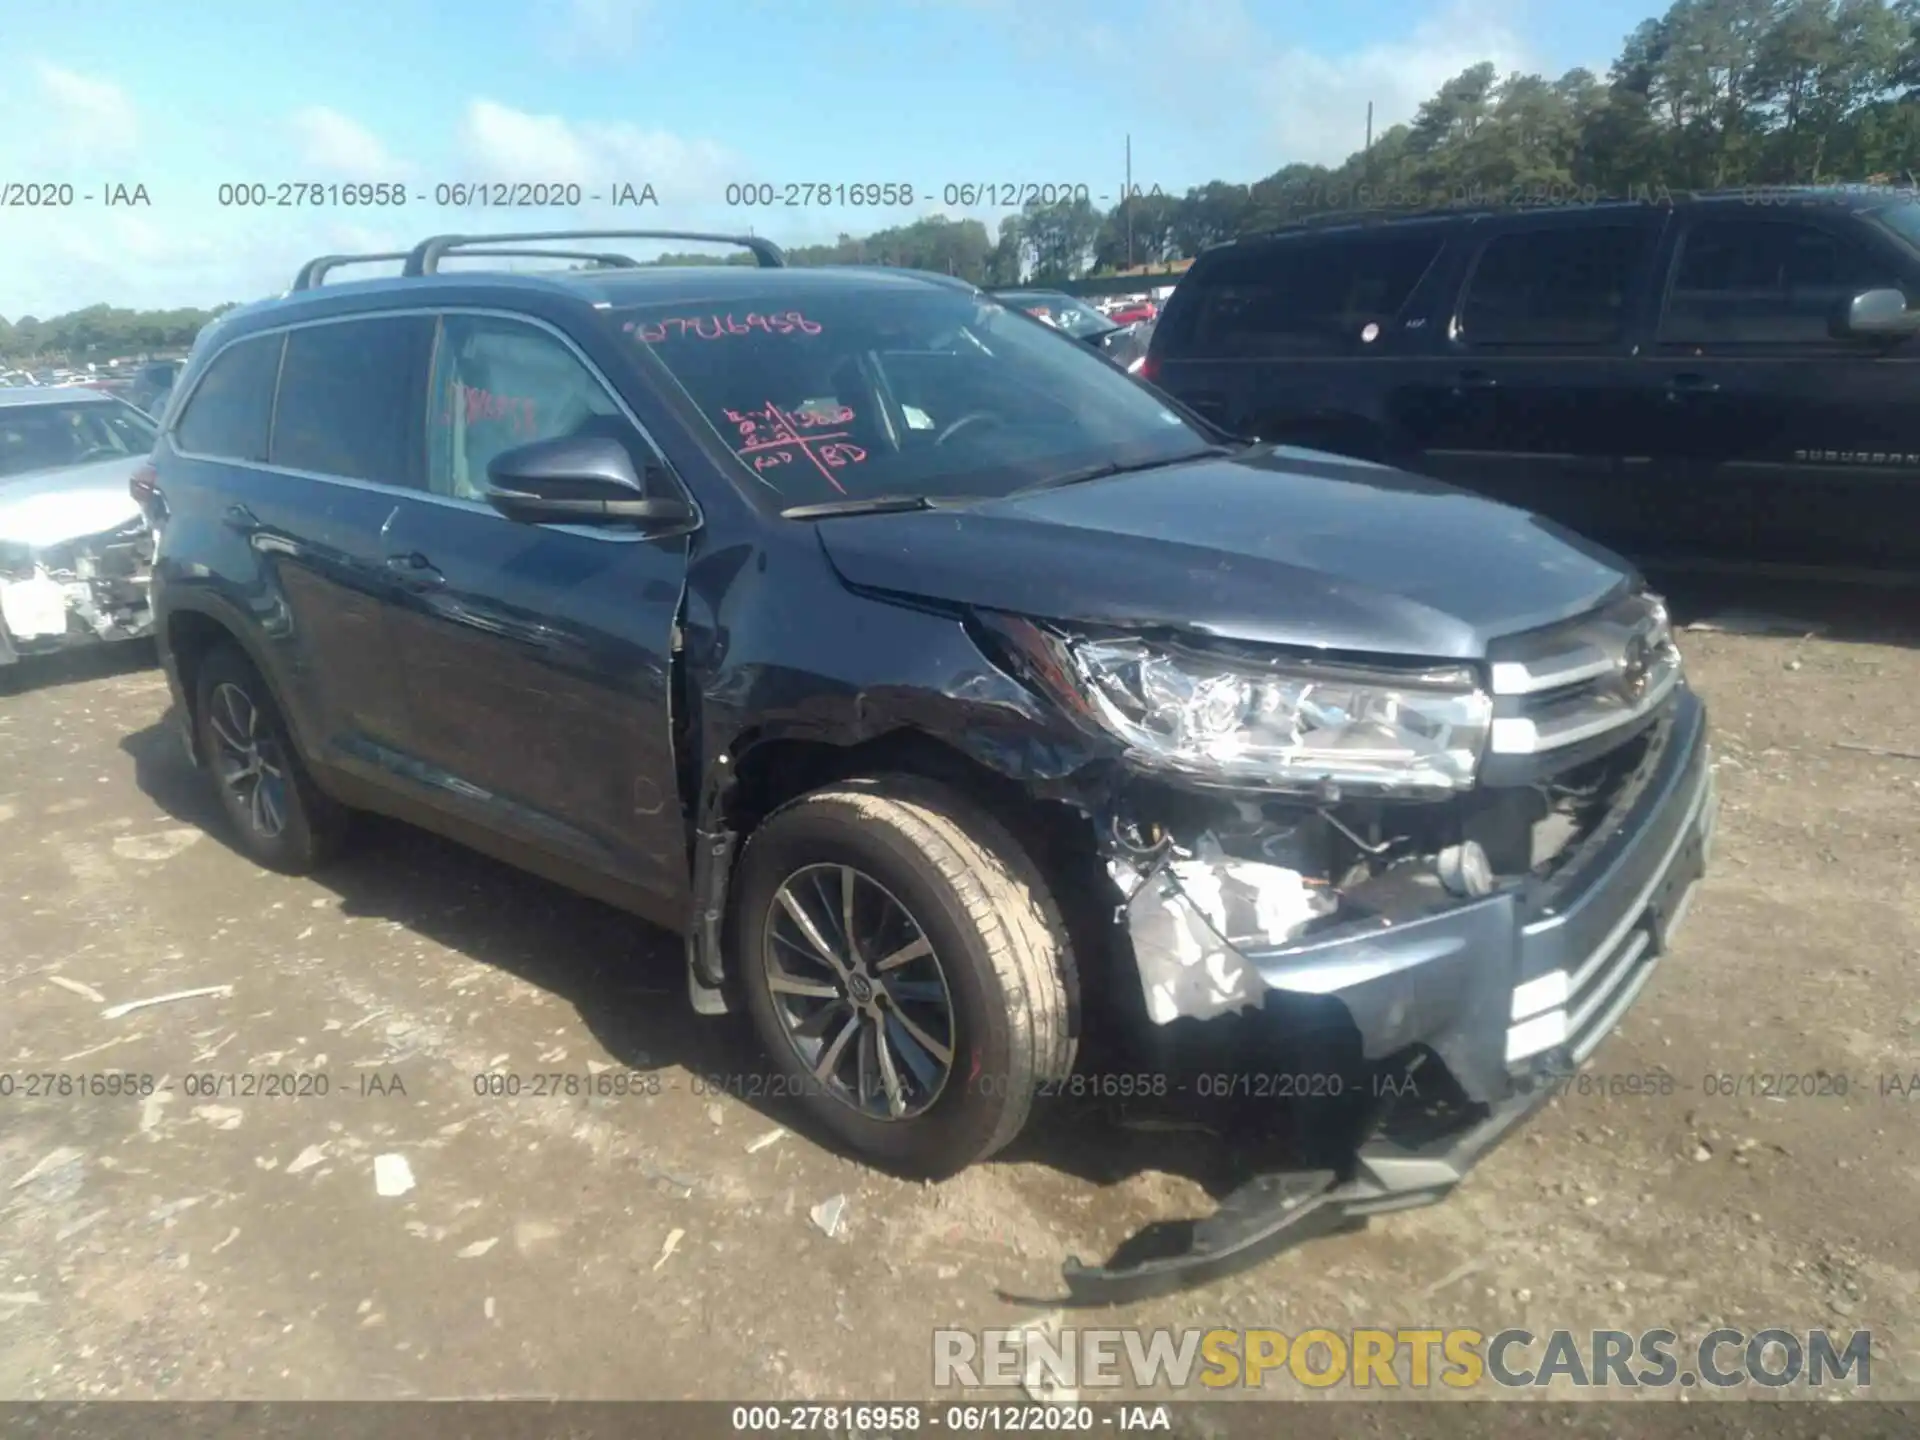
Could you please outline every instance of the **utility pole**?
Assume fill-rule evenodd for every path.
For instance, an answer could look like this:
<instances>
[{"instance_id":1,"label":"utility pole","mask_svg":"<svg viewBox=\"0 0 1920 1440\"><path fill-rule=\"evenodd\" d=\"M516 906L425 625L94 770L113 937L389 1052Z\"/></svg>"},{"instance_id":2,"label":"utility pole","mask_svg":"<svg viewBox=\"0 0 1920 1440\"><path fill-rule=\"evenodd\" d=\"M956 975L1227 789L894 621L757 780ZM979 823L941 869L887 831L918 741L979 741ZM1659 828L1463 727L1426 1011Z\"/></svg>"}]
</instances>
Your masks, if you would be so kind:
<instances>
[{"instance_id":1,"label":"utility pole","mask_svg":"<svg viewBox=\"0 0 1920 1440\"><path fill-rule=\"evenodd\" d=\"M1134 265L1133 233L1131 207L1133 188L1131 178L1131 140L1129 132L1126 136L1125 161L1125 186L1123 190L1123 210L1125 219L1127 267L1130 271Z\"/></svg>"}]
</instances>

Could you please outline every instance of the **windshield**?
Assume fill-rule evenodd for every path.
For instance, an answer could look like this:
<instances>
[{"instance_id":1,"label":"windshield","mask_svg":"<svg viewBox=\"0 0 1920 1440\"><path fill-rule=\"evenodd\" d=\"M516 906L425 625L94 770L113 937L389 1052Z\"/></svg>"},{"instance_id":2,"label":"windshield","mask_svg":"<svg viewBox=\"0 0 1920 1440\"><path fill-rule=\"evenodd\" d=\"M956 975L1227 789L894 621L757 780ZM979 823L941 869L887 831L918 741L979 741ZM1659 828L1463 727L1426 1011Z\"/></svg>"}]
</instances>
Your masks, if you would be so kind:
<instances>
[{"instance_id":1,"label":"windshield","mask_svg":"<svg viewBox=\"0 0 1920 1440\"><path fill-rule=\"evenodd\" d=\"M122 403L90 403L56 403L0 406L0 479L46 470L61 469L114 458L144 456L153 451L156 429L138 410Z\"/></svg>"},{"instance_id":2,"label":"windshield","mask_svg":"<svg viewBox=\"0 0 1920 1440\"><path fill-rule=\"evenodd\" d=\"M1117 328L1106 316L1077 298L1061 293L1009 292L999 297L1020 309L1046 321L1076 339L1083 339Z\"/></svg>"},{"instance_id":3,"label":"windshield","mask_svg":"<svg viewBox=\"0 0 1920 1440\"><path fill-rule=\"evenodd\" d=\"M781 508L873 496L988 497L1095 466L1161 464L1208 451L1207 437L1116 368L1080 345L1064 345L1039 324L970 290L875 284L828 290L811 285L710 301L622 308L609 312L626 336L658 357L751 475Z\"/></svg>"}]
</instances>

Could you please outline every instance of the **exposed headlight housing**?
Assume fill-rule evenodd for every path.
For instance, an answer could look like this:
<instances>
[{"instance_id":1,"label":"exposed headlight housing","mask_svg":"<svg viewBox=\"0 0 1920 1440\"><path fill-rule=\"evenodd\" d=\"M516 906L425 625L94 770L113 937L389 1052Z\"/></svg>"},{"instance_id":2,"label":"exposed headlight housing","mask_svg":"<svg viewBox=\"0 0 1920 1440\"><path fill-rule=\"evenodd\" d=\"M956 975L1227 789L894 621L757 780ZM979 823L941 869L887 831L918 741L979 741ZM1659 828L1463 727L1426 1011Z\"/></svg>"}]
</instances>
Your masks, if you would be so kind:
<instances>
[{"instance_id":1,"label":"exposed headlight housing","mask_svg":"<svg viewBox=\"0 0 1920 1440\"><path fill-rule=\"evenodd\" d=\"M1440 797L1472 788L1493 722L1493 704L1474 671L1462 665L1400 671L1302 660L1233 658L1134 638L1069 637L1022 620L1001 619L999 626L1037 667L1037 678L1069 708L1121 739L1140 762L1207 782L1313 794L1329 785L1345 791Z\"/></svg>"}]
</instances>

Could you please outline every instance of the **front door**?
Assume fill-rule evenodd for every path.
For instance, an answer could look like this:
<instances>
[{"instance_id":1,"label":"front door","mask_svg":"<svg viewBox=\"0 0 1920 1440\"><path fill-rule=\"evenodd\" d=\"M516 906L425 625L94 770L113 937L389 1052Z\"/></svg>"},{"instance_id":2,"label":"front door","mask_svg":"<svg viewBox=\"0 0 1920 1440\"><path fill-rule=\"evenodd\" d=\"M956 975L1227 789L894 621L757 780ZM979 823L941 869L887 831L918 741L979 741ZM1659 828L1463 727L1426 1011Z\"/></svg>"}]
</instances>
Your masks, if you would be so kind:
<instances>
[{"instance_id":1,"label":"front door","mask_svg":"<svg viewBox=\"0 0 1920 1440\"><path fill-rule=\"evenodd\" d=\"M1920 342L1835 335L1833 321L1856 293L1875 288L1904 289L1911 305L1920 302L1920 266L1906 248L1838 210L1779 211L1732 207L1695 216L1682 235L1650 365L1664 396L1667 462L1662 490L1664 549L1674 559L1829 568L1920 569L1920 529L1912 522L1920 496Z\"/></svg>"},{"instance_id":2,"label":"front door","mask_svg":"<svg viewBox=\"0 0 1920 1440\"><path fill-rule=\"evenodd\" d=\"M614 528L525 524L507 520L482 501L488 460L517 445L564 435L605 434L627 443L638 473L665 473L650 444L597 371L559 333L526 320L452 312L442 318L429 396L427 493L405 504L387 532L387 563L401 588L390 621L410 698L410 744L440 807L450 815L639 892L643 907L677 917L688 892L685 818L677 788L670 712L672 648L687 563L689 537L651 540Z\"/></svg>"}]
</instances>

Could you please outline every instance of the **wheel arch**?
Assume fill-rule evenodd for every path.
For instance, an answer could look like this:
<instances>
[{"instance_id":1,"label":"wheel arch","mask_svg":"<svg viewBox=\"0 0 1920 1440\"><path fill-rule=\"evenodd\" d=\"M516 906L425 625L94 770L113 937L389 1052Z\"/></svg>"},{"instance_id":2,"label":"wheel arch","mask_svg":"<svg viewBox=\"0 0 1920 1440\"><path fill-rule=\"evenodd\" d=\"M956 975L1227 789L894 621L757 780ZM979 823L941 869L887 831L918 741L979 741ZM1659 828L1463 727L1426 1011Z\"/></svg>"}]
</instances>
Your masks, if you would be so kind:
<instances>
[{"instance_id":1,"label":"wheel arch","mask_svg":"<svg viewBox=\"0 0 1920 1440\"><path fill-rule=\"evenodd\" d=\"M727 828L735 838L734 854L740 853L758 827L782 806L823 787L851 780L907 776L944 785L988 813L1027 851L1060 907L1073 940L1083 978L1102 963L1111 915L1096 882L1106 881L1090 820L1066 801L1044 799L940 737L915 727L902 727L856 742L843 744L810 739L765 737L739 746L732 760L733 782L722 810ZM713 964L723 969L733 937L722 931ZM720 907L730 911L731 877Z\"/></svg>"},{"instance_id":2,"label":"wheel arch","mask_svg":"<svg viewBox=\"0 0 1920 1440\"><path fill-rule=\"evenodd\" d=\"M201 754L197 708L199 675L208 655L223 644L236 648L255 670L303 756L309 753L297 714L289 704L263 648L249 633L249 628L215 604L197 603L170 608L159 631L169 665L178 680L178 699L184 710L188 739L197 763L205 764L206 757Z\"/></svg>"}]
</instances>

